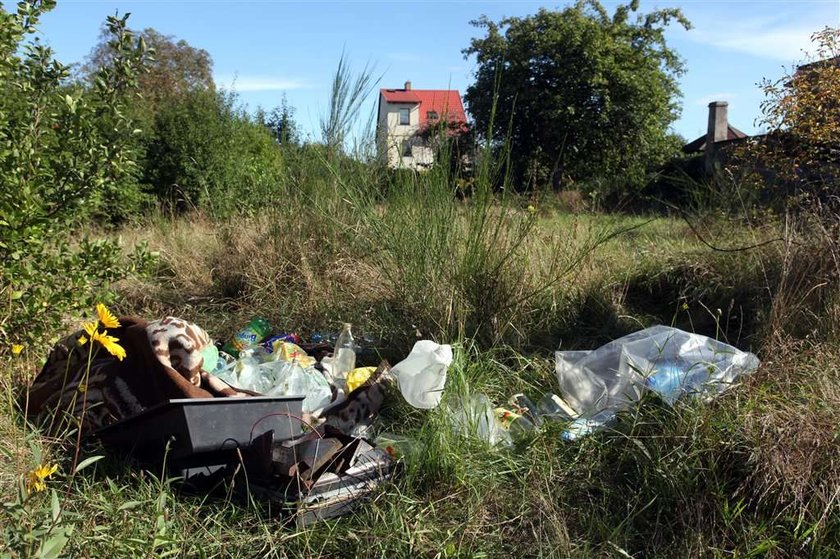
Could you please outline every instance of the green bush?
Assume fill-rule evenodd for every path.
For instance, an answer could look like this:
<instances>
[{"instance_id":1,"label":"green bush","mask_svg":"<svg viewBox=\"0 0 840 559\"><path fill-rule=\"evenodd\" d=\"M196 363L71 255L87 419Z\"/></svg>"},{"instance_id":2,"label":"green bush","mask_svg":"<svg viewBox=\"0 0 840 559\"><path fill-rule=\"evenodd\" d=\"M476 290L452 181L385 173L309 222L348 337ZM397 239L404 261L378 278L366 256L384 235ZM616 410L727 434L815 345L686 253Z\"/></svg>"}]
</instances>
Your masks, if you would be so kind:
<instances>
[{"instance_id":1,"label":"green bush","mask_svg":"<svg viewBox=\"0 0 840 559\"><path fill-rule=\"evenodd\" d=\"M253 121L237 106L235 95L206 90L197 90L164 100L154 118L154 126L147 143L144 168L144 180L161 203L177 212L198 208L205 209L216 215L226 215L238 206L247 208L258 207L282 178L282 157L279 147L267 129Z\"/></svg>"},{"instance_id":2,"label":"green bush","mask_svg":"<svg viewBox=\"0 0 840 559\"><path fill-rule=\"evenodd\" d=\"M30 38L42 14L54 6L54 1L20 2L15 13L0 10L0 185L0 297L6 303L0 318L0 353L10 346L43 343L46 332L57 332L63 318L101 296L107 283L127 275L133 264L124 260L119 246L113 242L74 238L73 232L81 221L96 216L120 214L119 186L129 183L134 169L131 122L125 117L125 96L132 88L146 56L145 48L126 28L126 18L109 17L107 23L115 53L114 65L97 73L90 89L67 85L70 69L54 60L51 50Z\"/></svg>"}]
</instances>

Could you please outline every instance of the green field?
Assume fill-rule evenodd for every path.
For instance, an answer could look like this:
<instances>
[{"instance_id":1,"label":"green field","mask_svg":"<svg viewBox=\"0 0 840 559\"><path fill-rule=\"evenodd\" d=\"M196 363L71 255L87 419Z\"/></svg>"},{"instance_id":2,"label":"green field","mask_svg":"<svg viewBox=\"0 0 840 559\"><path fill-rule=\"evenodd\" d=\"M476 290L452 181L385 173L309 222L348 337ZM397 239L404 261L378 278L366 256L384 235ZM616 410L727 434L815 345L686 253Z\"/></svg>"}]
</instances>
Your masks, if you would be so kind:
<instances>
[{"instance_id":1,"label":"green field","mask_svg":"<svg viewBox=\"0 0 840 559\"><path fill-rule=\"evenodd\" d=\"M144 239L158 256L153 272L115 284L115 310L152 319L171 314L192 320L221 339L255 314L264 314L279 328L306 333L337 328L343 320L380 341L383 355L393 362L405 355L418 335L453 344L455 353L442 407L429 412L411 409L395 391L381 416L382 428L414 439L420 450L405 461L405 470L355 514L298 531L224 491L214 496L184 494L176 483L107 458L71 477L62 447L25 425L9 399L0 416L4 458L0 472L4 502L14 503L20 477L40 463L59 463L59 470L47 481L61 509L57 529L70 527L66 556L529 557L835 556L840 553L838 430L840 422L836 289L831 261L835 241L818 233L706 219L689 224L680 219L563 213L549 199L533 200L477 197L462 203L433 190L425 180L373 201L351 189L301 191L297 200L268 207L260 215L219 220L199 215L152 218L111 231L89 230L88 234L120 239L126 248ZM589 348L658 322L723 339L760 355L762 367L741 385L711 403L681 402L672 410L651 398L609 430L570 444L560 439L561 425L551 425L510 450L454 437L447 403L479 391L501 404L514 392L557 391L552 353L561 342L564 349ZM37 531L50 523L50 491L4 509L2 534L13 556L27 537L50 539ZM51 344L45 343L4 359L6 394L15 394L33 377ZM752 248L781 234L785 239Z\"/></svg>"}]
</instances>

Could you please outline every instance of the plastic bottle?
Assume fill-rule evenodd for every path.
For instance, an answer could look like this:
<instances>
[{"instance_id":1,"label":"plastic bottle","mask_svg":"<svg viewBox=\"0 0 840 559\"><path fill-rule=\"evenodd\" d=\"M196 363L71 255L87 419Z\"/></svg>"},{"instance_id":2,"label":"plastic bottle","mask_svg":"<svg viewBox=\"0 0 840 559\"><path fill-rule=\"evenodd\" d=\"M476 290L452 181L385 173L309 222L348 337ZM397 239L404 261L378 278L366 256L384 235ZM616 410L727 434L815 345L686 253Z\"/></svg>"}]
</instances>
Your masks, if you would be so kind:
<instances>
[{"instance_id":1,"label":"plastic bottle","mask_svg":"<svg viewBox=\"0 0 840 559\"><path fill-rule=\"evenodd\" d=\"M509 404L516 413L525 417L534 423L534 425L538 427L542 425L541 415L536 405L526 394L519 393L512 396L509 402Z\"/></svg>"},{"instance_id":2,"label":"plastic bottle","mask_svg":"<svg viewBox=\"0 0 840 559\"><path fill-rule=\"evenodd\" d=\"M247 347L256 345L271 333L271 327L267 319L260 317L254 317L251 321L231 338L223 347L223 351L237 358L240 351Z\"/></svg>"},{"instance_id":3,"label":"plastic bottle","mask_svg":"<svg viewBox=\"0 0 840 559\"><path fill-rule=\"evenodd\" d=\"M333 355L333 366L332 375L335 381L339 384L340 388L344 389L346 385L346 378L348 373L355 368L356 354L356 345L351 330L351 323L345 323L342 330L337 339Z\"/></svg>"},{"instance_id":4,"label":"plastic bottle","mask_svg":"<svg viewBox=\"0 0 840 559\"><path fill-rule=\"evenodd\" d=\"M657 366L654 372L646 380L647 387L659 394L664 401L673 404L683 392L687 374L687 368L680 363L666 363Z\"/></svg>"},{"instance_id":5,"label":"plastic bottle","mask_svg":"<svg viewBox=\"0 0 840 559\"><path fill-rule=\"evenodd\" d=\"M237 388L248 390L252 390L260 393L267 388L262 381L258 374L259 360L255 358L251 349L244 349L238 359L233 366L222 373L218 374L219 378Z\"/></svg>"},{"instance_id":6,"label":"plastic bottle","mask_svg":"<svg viewBox=\"0 0 840 559\"><path fill-rule=\"evenodd\" d=\"M451 424L454 432L460 436L476 437L492 445L501 445L508 446L512 444L511 432L503 427L496 417L493 406L486 395L479 393L466 396L451 402Z\"/></svg>"},{"instance_id":7,"label":"plastic bottle","mask_svg":"<svg viewBox=\"0 0 840 559\"><path fill-rule=\"evenodd\" d=\"M509 410L499 407L494 410L497 420L503 428L509 431L513 437L518 438L535 430L535 424L525 417Z\"/></svg>"},{"instance_id":8,"label":"plastic bottle","mask_svg":"<svg viewBox=\"0 0 840 559\"><path fill-rule=\"evenodd\" d=\"M386 451L393 459L408 458L416 458L422 448L419 442L408 437L387 432L383 432L376 436L374 440L376 446Z\"/></svg>"}]
</instances>

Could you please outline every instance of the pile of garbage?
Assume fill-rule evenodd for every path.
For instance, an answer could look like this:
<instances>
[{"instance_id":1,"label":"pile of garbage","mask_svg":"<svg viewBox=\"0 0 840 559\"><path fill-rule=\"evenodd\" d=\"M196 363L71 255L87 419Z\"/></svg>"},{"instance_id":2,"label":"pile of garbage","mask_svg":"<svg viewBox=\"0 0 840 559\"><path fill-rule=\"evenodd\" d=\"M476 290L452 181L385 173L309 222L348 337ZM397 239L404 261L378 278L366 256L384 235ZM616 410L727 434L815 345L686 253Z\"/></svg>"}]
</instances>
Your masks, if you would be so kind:
<instances>
[{"instance_id":1,"label":"pile of garbage","mask_svg":"<svg viewBox=\"0 0 840 559\"><path fill-rule=\"evenodd\" d=\"M106 317L99 320L113 335L98 334L96 322L57 344L23 400L31 420L75 417L84 434L96 437L107 447L166 464L187 479L245 467L247 490L296 515L300 524L345 513L395 472L395 460L415 443L399 435L374 432L373 425L392 384L407 402L417 409L434 409L441 403L453 348L427 340L417 341L406 358L392 367L386 361L357 363L361 348L349 323L336 335L318 335L305 342L296 333L274 332L266 319L256 317L224 344L215 344L201 328L173 316L149 323L141 319ZM509 445L551 422L562 422L562 438L571 441L609 426L618 413L637 404L645 393L654 392L670 405L682 397L713 398L759 367L756 357L717 340L665 326L654 326L618 339L592 351L556 351L555 366L558 390L533 399L521 392L498 407L484 394L450 395L446 410L455 433L478 437L494 445ZM86 336L92 333L125 344L117 354L99 351Z\"/></svg>"},{"instance_id":2,"label":"pile of garbage","mask_svg":"<svg viewBox=\"0 0 840 559\"><path fill-rule=\"evenodd\" d=\"M234 388L268 396L303 395L302 411L312 418L317 419L326 415L368 382L377 370L375 366L357 367L356 361L360 348L354 337L351 323L345 323L340 333L335 337L334 345L322 341L330 338L319 335L309 346L312 352L321 355L310 355L301 346L303 340L295 333L270 333L270 326L264 318L255 318L219 349L212 344L206 348L205 363L216 364L204 369ZM376 381L394 381L407 402L416 408L431 409L438 405L442 396L448 367L452 361L452 348L448 345L440 345L427 339L416 342L407 358L393 367L380 364L381 371ZM351 433L360 434L366 425L356 425Z\"/></svg>"},{"instance_id":3,"label":"pile of garbage","mask_svg":"<svg viewBox=\"0 0 840 559\"><path fill-rule=\"evenodd\" d=\"M759 360L754 354L742 351L720 341L667 326L657 325L617 339L593 351L555 351L555 371L561 395L546 393L535 404L526 394L514 394L505 407L494 407L486 394L474 394L452 404L452 415L455 428L458 432L475 435L492 444L510 445L514 439L528 435L547 422L560 421L566 426L561 436L569 442L607 427L619 413L638 403L646 392L654 392L666 403L672 405L681 397L711 399L733 386L741 376L754 372L759 367Z\"/></svg>"}]
</instances>

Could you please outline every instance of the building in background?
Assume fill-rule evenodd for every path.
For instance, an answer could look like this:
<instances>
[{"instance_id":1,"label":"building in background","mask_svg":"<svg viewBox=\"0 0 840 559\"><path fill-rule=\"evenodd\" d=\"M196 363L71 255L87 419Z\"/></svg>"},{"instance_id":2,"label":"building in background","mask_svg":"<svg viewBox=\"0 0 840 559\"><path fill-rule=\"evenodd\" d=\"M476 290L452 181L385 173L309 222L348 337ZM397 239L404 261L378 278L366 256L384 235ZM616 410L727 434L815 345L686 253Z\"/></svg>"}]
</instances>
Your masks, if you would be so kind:
<instances>
[{"instance_id":1,"label":"building in background","mask_svg":"<svg viewBox=\"0 0 840 559\"><path fill-rule=\"evenodd\" d=\"M402 89L381 89L379 99L377 133L378 148L380 155L390 168L423 169L430 167L434 163L435 151L433 144L434 133L444 133L450 136L460 134L467 131L467 121L460 93L456 90L413 90L409 80Z\"/></svg>"},{"instance_id":2,"label":"building in background","mask_svg":"<svg viewBox=\"0 0 840 559\"><path fill-rule=\"evenodd\" d=\"M707 133L684 146L683 151L688 154L704 152L705 170L706 174L712 174L721 157L720 152L721 148L738 141L745 139L747 135L733 126L728 121L728 103L724 101L714 101L709 104L709 109Z\"/></svg>"}]
</instances>

